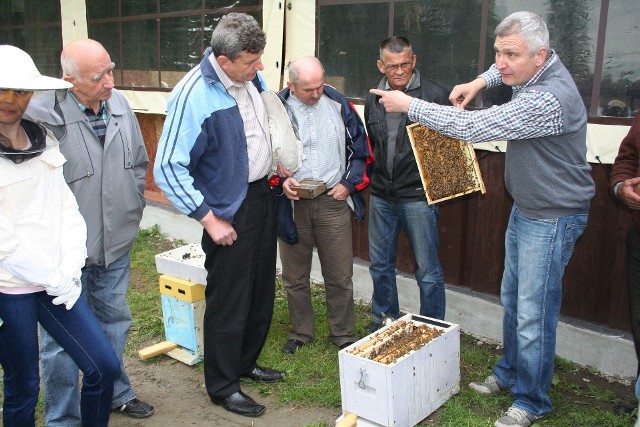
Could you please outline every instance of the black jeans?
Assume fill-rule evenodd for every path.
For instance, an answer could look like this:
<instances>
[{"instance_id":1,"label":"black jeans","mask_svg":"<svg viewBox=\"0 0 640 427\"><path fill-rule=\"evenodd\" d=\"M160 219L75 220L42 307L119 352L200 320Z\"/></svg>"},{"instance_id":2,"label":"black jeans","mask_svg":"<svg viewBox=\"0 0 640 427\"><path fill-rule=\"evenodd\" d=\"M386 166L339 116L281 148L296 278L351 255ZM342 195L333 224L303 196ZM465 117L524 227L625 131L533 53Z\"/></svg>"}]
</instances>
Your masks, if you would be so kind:
<instances>
[{"instance_id":1,"label":"black jeans","mask_svg":"<svg viewBox=\"0 0 640 427\"><path fill-rule=\"evenodd\" d=\"M240 376L253 370L268 333L274 307L276 259L276 226L274 212L274 199L266 179L249 184L247 196L235 216L233 225L239 238L230 246L215 245L205 230L202 239L202 248L206 256L204 265L208 273L205 293L206 305L203 324L205 385L210 396L222 399L240 390L239 380Z\"/></svg>"}]
</instances>

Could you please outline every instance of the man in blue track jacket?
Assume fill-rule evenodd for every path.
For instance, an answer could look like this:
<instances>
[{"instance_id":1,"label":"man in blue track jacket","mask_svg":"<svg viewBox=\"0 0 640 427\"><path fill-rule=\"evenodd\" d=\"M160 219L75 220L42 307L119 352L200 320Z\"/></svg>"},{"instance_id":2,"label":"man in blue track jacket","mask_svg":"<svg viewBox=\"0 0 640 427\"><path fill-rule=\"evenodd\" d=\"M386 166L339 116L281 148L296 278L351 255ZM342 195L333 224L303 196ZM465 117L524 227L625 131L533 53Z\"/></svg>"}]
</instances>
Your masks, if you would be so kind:
<instances>
[{"instance_id":1,"label":"man in blue track jacket","mask_svg":"<svg viewBox=\"0 0 640 427\"><path fill-rule=\"evenodd\" d=\"M273 311L275 287L276 233L273 198L267 179L272 162L267 113L259 93L267 88L258 71L263 69L261 58L266 42L265 34L253 17L240 13L230 13L222 18L212 34L211 48L206 51L200 64L190 71L173 90L168 106L168 112L157 151L154 175L157 184L172 204L183 213L199 221L204 227L202 247L206 255L205 264L208 274L205 294L206 306L203 324L204 334L204 363L205 385L212 402L232 412L247 416L260 416L266 409L241 391L239 380L242 376L261 382L279 381L284 376L281 372L258 366L256 362L267 336Z\"/></svg>"}]
</instances>

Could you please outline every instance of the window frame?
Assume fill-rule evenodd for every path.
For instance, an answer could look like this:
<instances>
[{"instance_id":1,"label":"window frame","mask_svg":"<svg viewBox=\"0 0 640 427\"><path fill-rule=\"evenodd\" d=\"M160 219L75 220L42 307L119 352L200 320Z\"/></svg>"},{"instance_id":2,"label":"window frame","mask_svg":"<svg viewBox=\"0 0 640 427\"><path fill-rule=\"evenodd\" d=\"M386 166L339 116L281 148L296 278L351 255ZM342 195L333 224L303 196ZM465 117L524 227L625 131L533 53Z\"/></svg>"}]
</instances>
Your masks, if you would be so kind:
<instances>
[{"instance_id":1,"label":"window frame","mask_svg":"<svg viewBox=\"0 0 640 427\"><path fill-rule=\"evenodd\" d=\"M161 40L162 36L161 25L161 19L193 16L200 16L200 51L204 52L208 43L204 38L206 24L205 17L212 15L223 15L231 12L248 13L257 13L260 17L259 22L262 23L264 9L263 0L258 0L258 6L237 6L213 8L205 7L206 0L202 0L200 9L196 9L174 12L160 12L160 0L156 0L156 12L147 14L122 16L122 2L127 0L110 0L118 3L118 16L106 18L89 18L87 9L87 29L90 35L92 25L99 24L110 24L117 25L119 58L111 58L116 64L114 72L118 77L117 81L124 81L124 68L120 65L124 63L123 23L139 21L155 20L156 30L156 37L154 47L156 55L156 61L155 68L148 71L157 72L157 86L135 86L119 84L115 86L121 90L156 92L170 92L174 87L162 87L162 76L163 70L161 64Z\"/></svg>"}]
</instances>

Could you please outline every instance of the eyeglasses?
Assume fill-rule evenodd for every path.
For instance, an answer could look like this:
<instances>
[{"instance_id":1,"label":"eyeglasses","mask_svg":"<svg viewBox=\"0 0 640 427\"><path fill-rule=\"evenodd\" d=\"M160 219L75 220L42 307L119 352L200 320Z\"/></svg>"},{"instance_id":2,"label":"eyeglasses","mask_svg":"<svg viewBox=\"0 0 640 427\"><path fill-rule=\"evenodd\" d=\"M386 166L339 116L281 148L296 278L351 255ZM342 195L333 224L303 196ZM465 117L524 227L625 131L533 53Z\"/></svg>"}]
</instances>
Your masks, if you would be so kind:
<instances>
[{"instance_id":1,"label":"eyeglasses","mask_svg":"<svg viewBox=\"0 0 640 427\"><path fill-rule=\"evenodd\" d=\"M400 67L403 71L407 71L412 68L413 63L411 62L405 62L398 64L390 64L388 65L383 63L386 71L394 72L398 70Z\"/></svg>"}]
</instances>

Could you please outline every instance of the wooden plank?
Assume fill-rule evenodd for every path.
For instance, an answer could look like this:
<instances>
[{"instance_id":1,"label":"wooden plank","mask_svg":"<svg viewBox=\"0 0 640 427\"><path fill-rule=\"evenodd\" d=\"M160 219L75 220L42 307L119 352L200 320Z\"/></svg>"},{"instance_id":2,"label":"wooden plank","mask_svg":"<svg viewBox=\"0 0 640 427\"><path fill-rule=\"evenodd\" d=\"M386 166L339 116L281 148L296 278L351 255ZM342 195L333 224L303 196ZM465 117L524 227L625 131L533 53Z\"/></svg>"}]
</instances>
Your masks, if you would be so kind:
<instances>
[{"instance_id":1,"label":"wooden plank","mask_svg":"<svg viewBox=\"0 0 640 427\"><path fill-rule=\"evenodd\" d=\"M162 354L166 353L178 347L178 344L170 341L164 341L142 349L138 351L138 355L140 359L145 360L156 356Z\"/></svg>"}]
</instances>

